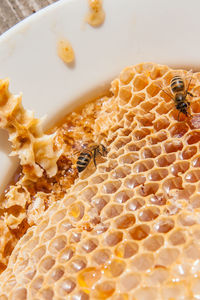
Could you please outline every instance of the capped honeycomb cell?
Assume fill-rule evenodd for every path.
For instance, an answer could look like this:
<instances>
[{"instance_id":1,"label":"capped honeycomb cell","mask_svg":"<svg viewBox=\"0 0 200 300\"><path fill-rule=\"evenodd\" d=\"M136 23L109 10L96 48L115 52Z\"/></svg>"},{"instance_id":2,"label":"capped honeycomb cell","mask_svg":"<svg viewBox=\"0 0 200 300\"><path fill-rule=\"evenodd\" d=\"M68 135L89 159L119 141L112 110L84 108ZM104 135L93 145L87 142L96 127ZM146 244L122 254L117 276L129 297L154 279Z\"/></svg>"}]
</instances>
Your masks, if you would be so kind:
<instances>
[{"instance_id":1,"label":"capped honeycomb cell","mask_svg":"<svg viewBox=\"0 0 200 300\"><path fill-rule=\"evenodd\" d=\"M150 63L145 63L125 68L117 79L112 82L110 91L107 95L85 105L80 109L66 116L62 124L51 130L54 137L43 134L30 122L36 122L21 105L21 99L8 93L8 81L0 81L0 126L9 130L12 143L22 163L23 169L19 179L9 189L1 203L0 220L0 300L91 300L95 299L132 300L156 299L161 300L187 300L200 299L200 182L200 130L198 126L200 109L200 73L193 73L189 91L196 97L185 97L190 103L188 116L179 113L171 96L170 87L171 79L176 75L183 77L187 85L191 73L183 70L173 70L167 67ZM76 168L77 152L86 151L94 144L106 146L108 153L103 157L97 153L96 168L93 161L79 174ZM29 167L22 162L24 158L23 151L32 157L35 177L32 181L28 175ZM45 151L51 151L46 157L47 170L39 150L44 137L47 141ZM29 128L26 132L28 139L22 139L19 133L19 128L24 128L24 124ZM51 161L53 153L57 156ZM30 143L34 139L34 148Z\"/></svg>"}]
</instances>

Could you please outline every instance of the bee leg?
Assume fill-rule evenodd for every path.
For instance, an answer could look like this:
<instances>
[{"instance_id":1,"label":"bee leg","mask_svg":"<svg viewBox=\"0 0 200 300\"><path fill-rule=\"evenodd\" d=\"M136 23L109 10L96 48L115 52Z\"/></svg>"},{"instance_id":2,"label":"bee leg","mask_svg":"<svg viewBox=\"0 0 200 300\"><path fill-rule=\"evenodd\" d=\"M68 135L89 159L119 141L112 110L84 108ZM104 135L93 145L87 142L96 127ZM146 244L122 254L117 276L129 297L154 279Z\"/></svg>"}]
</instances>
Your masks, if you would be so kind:
<instances>
[{"instance_id":1,"label":"bee leg","mask_svg":"<svg viewBox=\"0 0 200 300\"><path fill-rule=\"evenodd\" d=\"M97 166L96 161L97 149L98 148L94 149L93 158L94 164L96 168Z\"/></svg>"},{"instance_id":2,"label":"bee leg","mask_svg":"<svg viewBox=\"0 0 200 300\"><path fill-rule=\"evenodd\" d=\"M179 122L179 117L181 112L179 110L178 116L178 120Z\"/></svg>"}]
</instances>

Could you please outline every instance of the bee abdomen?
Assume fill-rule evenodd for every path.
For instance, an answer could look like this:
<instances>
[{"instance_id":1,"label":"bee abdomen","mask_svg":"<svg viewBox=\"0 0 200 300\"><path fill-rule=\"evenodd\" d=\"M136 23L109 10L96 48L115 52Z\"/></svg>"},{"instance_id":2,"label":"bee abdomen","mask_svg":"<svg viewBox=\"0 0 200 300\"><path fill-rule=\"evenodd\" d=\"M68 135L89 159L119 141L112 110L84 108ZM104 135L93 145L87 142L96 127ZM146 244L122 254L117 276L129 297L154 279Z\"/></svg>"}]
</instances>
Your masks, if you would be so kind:
<instances>
[{"instance_id":1,"label":"bee abdomen","mask_svg":"<svg viewBox=\"0 0 200 300\"><path fill-rule=\"evenodd\" d=\"M79 156L77 162L77 168L78 172L81 172L86 168L90 161L92 156L91 155L91 154L86 152L82 152Z\"/></svg>"},{"instance_id":2,"label":"bee abdomen","mask_svg":"<svg viewBox=\"0 0 200 300\"><path fill-rule=\"evenodd\" d=\"M174 76L171 81L171 84L170 84L172 92L175 93L179 92L184 91L185 86L184 83L183 79L179 76Z\"/></svg>"}]
</instances>

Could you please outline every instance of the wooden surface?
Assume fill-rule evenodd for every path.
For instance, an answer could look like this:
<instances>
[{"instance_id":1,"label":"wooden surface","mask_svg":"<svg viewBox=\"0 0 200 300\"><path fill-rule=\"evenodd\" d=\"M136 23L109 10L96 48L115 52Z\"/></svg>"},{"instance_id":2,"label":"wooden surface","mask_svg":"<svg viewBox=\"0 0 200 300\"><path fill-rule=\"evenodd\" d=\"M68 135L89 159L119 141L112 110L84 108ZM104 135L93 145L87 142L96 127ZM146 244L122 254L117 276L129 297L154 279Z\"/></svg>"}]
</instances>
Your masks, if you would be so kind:
<instances>
[{"instance_id":1,"label":"wooden surface","mask_svg":"<svg viewBox=\"0 0 200 300\"><path fill-rule=\"evenodd\" d=\"M34 13L40 9L54 2L59 1L57 0L0 0L0 34L1 34L14 25L19 22L26 17Z\"/></svg>"}]
</instances>

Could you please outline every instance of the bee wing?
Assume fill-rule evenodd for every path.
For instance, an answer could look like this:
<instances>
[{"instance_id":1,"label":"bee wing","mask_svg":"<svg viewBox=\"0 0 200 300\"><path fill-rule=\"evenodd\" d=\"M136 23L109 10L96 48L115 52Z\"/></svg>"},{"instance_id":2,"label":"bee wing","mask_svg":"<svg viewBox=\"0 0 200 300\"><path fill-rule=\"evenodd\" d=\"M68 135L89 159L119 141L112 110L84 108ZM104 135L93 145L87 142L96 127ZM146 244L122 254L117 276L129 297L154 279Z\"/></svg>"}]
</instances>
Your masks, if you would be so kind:
<instances>
[{"instance_id":1,"label":"bee wing","mask_svg":"<svg viewBox=\"0 0 200 300\"><path fill-rule=\"evenodd\" d=\"M164 89L159 83L156 83L157 86L166 94L172 99L174 100L174 98L172 94L171 93L170 89L168 87Z\"/></svg>"}]
</instances>

